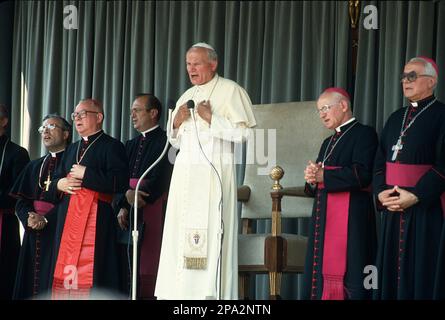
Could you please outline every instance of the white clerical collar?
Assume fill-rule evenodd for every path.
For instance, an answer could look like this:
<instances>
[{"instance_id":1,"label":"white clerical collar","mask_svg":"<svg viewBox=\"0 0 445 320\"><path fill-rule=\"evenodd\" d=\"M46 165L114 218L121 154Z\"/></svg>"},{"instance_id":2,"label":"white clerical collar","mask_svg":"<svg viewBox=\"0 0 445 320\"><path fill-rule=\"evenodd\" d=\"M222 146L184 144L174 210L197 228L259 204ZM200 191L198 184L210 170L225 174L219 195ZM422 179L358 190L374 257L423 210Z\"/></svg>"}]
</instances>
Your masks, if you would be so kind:
<instances>
[{"instance_id":1,"label":"white clerical collar","mask_svg":"<svg viewBox=\"0 0 445 320\"><path fill-rule=\"evenodd\" d=\"M150 128L151 129L149 129L145 131L140 133L143 135L144 138L146 135L146 134L154 130L158 127L159 127L159 124L155 126Z\"/></svg>"},{"instance_id":2,"label":"white clerical collar","mask_svg":"<svg viewBox=\"0 0 445 320\"><path fill-rule=\"evenodd\" d=\"M336 132L340 132L341 131L341 127L342 127L354 121L355 119L355 117L354 117L350 119L336 128L335 127Z\"/></svg>"},{"instance_id":3,"label":"white clerical collar","mask_svg":"<svg viewBox=\"0 0 445 320\"><path fill-rule=\"evenodd\" d=\"M58 153L62 152L66 149L64 149L54 152L50 152L52 158L55 158L56 157Z\"/></svg>"},{"instance_id":4,"label":"white clerical collar","mask_svg":"<svg viewBox=\"0 0 445 320\"><path fill-rule=\"evenodd\" d=\"M85 141L88 141L88 137L90 136L94 136L95 135L103 129L101 129L88 136L84 137L81 138Z\"/></svg>"},{"instance_id":5,"label":"white clerical collar","mask_svg":"<svg viewBox=\"0 0 445 320\"><path fill-rule=\"evenodd\" d=\"M418 107L418 102L411 102L411 105L414 107Z\"/></svg>"},{"instance_id":6,"label":"white clerical collar","mask_svg":"<svg viewBox=\"0 0 445 320\"><path fill-rule=\"evenodd\" d=\"M216 81L218 80L219 76L216 72L214 76L214 77L208 82L201 85L197 85L197 87L199 87L201 89L205 90L207 88L211 89L213 85L214 86Z\"/></svg>"}]
</instances>

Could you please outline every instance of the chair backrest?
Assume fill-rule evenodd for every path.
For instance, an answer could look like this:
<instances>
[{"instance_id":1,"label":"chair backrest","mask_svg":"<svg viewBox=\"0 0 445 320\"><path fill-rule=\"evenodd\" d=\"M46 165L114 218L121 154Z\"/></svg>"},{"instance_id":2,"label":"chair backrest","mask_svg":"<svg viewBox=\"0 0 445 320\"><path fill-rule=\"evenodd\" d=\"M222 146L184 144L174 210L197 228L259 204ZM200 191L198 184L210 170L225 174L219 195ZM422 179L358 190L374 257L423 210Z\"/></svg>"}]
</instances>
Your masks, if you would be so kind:
<instances>
[{"instance_id":1,"label":"chair backrest","mask_svg":"<svg viewBox=\"0 0 445 320\"><path fill-rule=\"evenodd\" d=\"M243 204L241 217L258 219L271 217L271 200L270 193L273 182L269 176L270 169L277 165L283 168L285 174L280 183L283 187L304 186L304 170L309 160L315 161L322 143L325 138L333 133L323 126L316 112L316 101L307 101L305 102L296 102L254 105L253 110L257 124L254 131L255 139L251 138L247 140L247 155L244 184L251 188L250 200ZM284 197L282 201L282 217L310 217L314 198L290 197ZM267 155L269 163L258 163L259 158L255 155L255 161L249 161L253 154ZM259 142L262 134L261 128L264 132L265 152ZM272 137L275 131L277 138Z\"/></svg>"}]
</instances>

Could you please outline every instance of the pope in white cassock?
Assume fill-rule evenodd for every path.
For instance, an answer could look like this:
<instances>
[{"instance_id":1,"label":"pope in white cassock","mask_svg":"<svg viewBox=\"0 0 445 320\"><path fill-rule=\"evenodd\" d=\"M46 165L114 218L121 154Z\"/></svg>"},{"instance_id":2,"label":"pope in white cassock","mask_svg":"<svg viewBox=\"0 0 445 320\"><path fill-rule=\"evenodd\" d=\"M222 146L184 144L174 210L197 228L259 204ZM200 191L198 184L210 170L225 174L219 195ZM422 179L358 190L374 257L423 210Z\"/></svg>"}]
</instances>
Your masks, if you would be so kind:
<instances>
[{"instance_id":1,"label":"pope in white cassock","mask_svg":"<svg viewBox=\"0 0 445 320\"><path fill-rule=\"evenodd\" d=\"M186 56L187 71L191 82L194 86L187 90L176 103L176 107L168 124L168 137L171 144L179 150L175 161L170 188L163 234L161 253L155 292L158 299L238 299L238 251L237 236L238 232L237 193L235 174L234 143L246 140L250 128L256 125L252 110L250 98L244 89L234 82L223 78L216 73L218 63L217 54L211 46L205 43L197 43L188 50ZM196 107L190 111L187 107L188 100L193 100ZM223 236L222 252L220 257L220 239L221 229ZM219 272L219 259L221 259L221 272Z\"/></svg>"}]
</instances>

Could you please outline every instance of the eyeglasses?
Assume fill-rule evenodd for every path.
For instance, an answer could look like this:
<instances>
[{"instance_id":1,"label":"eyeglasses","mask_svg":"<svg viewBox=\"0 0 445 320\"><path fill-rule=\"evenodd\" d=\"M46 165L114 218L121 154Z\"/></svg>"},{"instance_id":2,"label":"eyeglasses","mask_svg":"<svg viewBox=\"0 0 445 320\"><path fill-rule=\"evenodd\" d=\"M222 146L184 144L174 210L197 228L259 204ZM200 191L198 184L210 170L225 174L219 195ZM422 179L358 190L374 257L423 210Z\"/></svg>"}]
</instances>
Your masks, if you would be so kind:
<instances>
[{"instance_id":1,"label":"eyeglasses","mask_svg":"<svg viewBox=\"0 0 445 320\"><path fill-rule=\"evenodd\" d=\"M327 105L323 105L321 108L317 108L317 114L326 113L333 107L339 104L338 102L336 103L331 104Z\"/></svg>"},{"instance_id":2,"label":"eyeglasses","mask_svg":"<svg viewBox=\"0 0 445 320\"><path fill-rule=\"evenodd\" d=\"M60 128L62 127L55 125L57 124L49 124L47 125L43 125L38 128L38 132L41 134L47 129L51 131L55 129L56 128Z\"/></svg>"},{"instance_id":3,"label":"eyeglasses","mask_svg":"<svg viewBox=\"0 0 445 320\"><path fill-rule=\"evenodd\" d=\"M417 78L422 77L432 77L431 75L423 74L418 74L414 71L412 71L408 73L402 73L400 77L400 81L403 82L405 78L408 82L413 82L417 80Z\"/></svg>"},{"instance_id":4,"label":"eyeglasses","mask_svg":"<svg viewBox=\"0 0 445 320\"><path fill-rule=\"evenodd\" d=\"M91 113L98 114L99 112L84 110L83 110L79 112L74 112L71 114L71 118L73 121L77 118L82 119L86 117L88 113Z\"/></svg>"}]
</instances>

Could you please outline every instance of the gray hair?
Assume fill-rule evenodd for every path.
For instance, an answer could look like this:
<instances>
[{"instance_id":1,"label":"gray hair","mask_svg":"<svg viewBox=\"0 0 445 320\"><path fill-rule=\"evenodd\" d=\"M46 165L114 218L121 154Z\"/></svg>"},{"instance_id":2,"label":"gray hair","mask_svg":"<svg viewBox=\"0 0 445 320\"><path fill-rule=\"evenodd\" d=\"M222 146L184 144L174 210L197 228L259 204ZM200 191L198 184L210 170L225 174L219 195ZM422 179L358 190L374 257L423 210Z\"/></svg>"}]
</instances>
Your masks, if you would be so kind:
<instances>
[{"instance_id":1,"label":"gray hair","mask_svg":"<svg viewBox=\"0 0 445 320\"><path fill-rule=\"evenodd\" d=\"M419 57L416 57L409 60L409 63L414 62L418 62L423 64L425 70L425 74L429 75L433 77L437 78L437 73L435 69L432 65L431 63L424 59Z\"/></svg>"},{"instance_id":2,"label":"gray hair","mask_svg":"<svg viewBox=\"0 0 445 320\"><path fill-rule=\"evenodd\" d=\"M328 94L330 95L337 100L337 102L343 101L343 100L347 102L348 107L351 111L351 103L349 99L343 95L337 92L328 92L323 94Z\"/></svg>"},{"instance_id":3,"label":"gray hair","mask_svg":"<svg viewBox=\"0 0 445 320\"><path fill-rule=\"evenodd\" d=\"M210 45L204 42L200 42L193 45L189 48L187 52L194 48L205 48L208 54L208 59L211 61L218 61L218 57L216 52L214 48Z\"/></svg>"}]
</instances>

